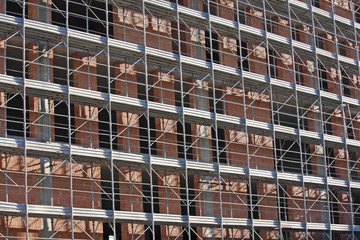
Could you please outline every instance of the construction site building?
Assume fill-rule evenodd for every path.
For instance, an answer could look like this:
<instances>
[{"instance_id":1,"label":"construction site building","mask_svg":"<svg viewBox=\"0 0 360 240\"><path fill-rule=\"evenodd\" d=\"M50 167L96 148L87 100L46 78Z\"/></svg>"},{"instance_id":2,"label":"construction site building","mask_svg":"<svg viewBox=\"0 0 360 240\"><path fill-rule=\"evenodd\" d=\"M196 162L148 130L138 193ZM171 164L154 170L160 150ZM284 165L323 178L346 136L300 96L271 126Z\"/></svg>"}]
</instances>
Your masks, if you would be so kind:
<instances>
[{"instance_id":1,"label":"construction site building","mask_svg":"<svg viewBox=\"0 0 360 240\"><path fill-rule=\"evenodd\" d=\"M228 239L245 240L276 239L337 240L360 239L360 4L357 0L69 0L0 0L0 239L102 239L106 240L191 239Z\"/></svg>"}]
</instances>

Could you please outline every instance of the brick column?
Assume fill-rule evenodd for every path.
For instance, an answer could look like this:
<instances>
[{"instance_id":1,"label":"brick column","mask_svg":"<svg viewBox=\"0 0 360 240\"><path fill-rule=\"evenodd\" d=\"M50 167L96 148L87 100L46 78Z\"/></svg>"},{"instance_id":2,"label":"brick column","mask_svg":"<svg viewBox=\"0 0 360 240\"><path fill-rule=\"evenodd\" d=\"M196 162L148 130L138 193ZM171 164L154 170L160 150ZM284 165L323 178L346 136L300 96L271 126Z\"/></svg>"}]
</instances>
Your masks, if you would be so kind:
<instances>
[{"instance_id":1,"label":"brick column","mask_svg":"<svg viewBox=\"0 0 360 240\"><path fill-rule=\"evenodd\" d=\"M269 157L274 155L273 154L273 147L274 149L273 142L271 138L272 137L263 136L256 134L249 134L248 139L249 149L249 153L250 155L254 153L256 150L256 152L255 156L252 156L250 160L250 167L255 168L274 170L274 159ZM257 149L262 145L261 149Z\"/></svg>"},{"instance_id":2,"label":"brick column","mask_svg":"<svg viewBox=\"0 0 360 240\"><path fill-rule=\"evenodd\" d=\"M181 51L182 55L186 55L187 52L188 54L190 49L189 49L188 45L190 41L189 35L186 33L187 29L186 25L182 24L180 19L180 25L179 23L180 31ZM172 21L171 24L171 36L174 40L172 42L172 50L174 53L178 53L179 48L178 47L178 24L176 21ZM183 1L178 1L179 5L184 5ZM176 2L177 1L171 0L172 2Z\"/></svg>"},{"instance_id":3,"label":"brick column","mask_svg":"<svg viewBox=\"0 0 360 240\"><path fill-rule=\"evenodd\" d=\"M72 165L73 179L74 199L73 201L74 207L83 208L90 208L94 207L96 209L101 209L101 196L102 190L97 186L101 186L101 170L100 166L89 163L83 163L78 165L74 164Z\"/></svg>"},{"instance_id":4,"label":"brick column","mask_svg":"<svg viewBox=\"0 0 360 240\"><path fill-rule=\"evenodd\" d=\"M281 17L276 16L271 19L272 20L273 28L274 33L281 36L288 38L291 38L291 34L289 26L289 21L285 19L279 18Z\"/></svg>"},{"instance_id":5,"label":"brick column","mask_svg":"<svg viewBox=\"0 0 360 240\"><path fill-rule=\"evenodd\" d=\"M28 15L29 19L38 21L43 22L50 23L51 21L51 10L50 12L51 4L51 0L27 0L28 11Z\"/></svg>"},{"instance_id":6,"label":"brick column","mask_svg":"<svg viewBox=\"0 0 360 240\"><path fill-rule=\"evenodd\" d=\"M125 211L143 212L142 181L142 171L136 170L129 168L120 168L119 178L120 210ZM132 152L140 152L139 127L138 114L116 111L117 127L117 133L123 132L117 139L117 149ZM137 98L137 77L136 68L126 63L118 62L114 63L115 89L115 94L132 98ZM145 230L144 225L127 223L122 223L121 226L122 239L126 240L139 237L143 232ZM144 235L138 239L145 239Z\"/></svg>"},{"instance_id":7,"label":"brick column","mask_svg":"<svg viewBox=\"0 0 360 240\"><path fill-rule=\"evenodd\" d=\"M241 133L240 131L234 131L228 130L226 139L227 138L229 142L233 141L228 147L228 153L227 153L230 165L236 165L247 166L247 158L246 141L247 137L245 133Z\"/></svg>"},{"instance_id":8,"label":"brick column","mask_svg":"<svg viewBox=\"0 0 360 240\"><path fill-rule=\"evenodd\" d=\"M157 172L160 176L158 180L159 190L159 207L160 213L178 214L179 216L181 212L180 183L180 179L178 174L167 172ZM156 137L160 139L156 142L157 154L165 157L178 158L176 120L160 118L155 118L156 128ZM175 92L174 77L172 74L168 74L158 71L152 72L153 78L153 83L156 84L153 89L154 93L154 101L170 105L175 105ZM181 232L181 226L161 226L161 232L162 238L175 237Z\"/></svg>"},{"instance_id":9,"label":"brick column","mask_svg":"<svg viewBox=\"0 0 360 240\"><path fill-rule=\"evenodd\" d=\"M326 0L319 0L320 5L320 9L322 9L328 12L332 12L331 2L330 2Z\"/></svg>"},{"instance_id":10,"label":"brick column","mask_svg":"<svg viewBox=\"0 0 360 240\"><path fill-rule=\"evenodd\" d=\"M162 214L170 214L181 215L181 203L182 205L180 194L180 175L169 172L161 172L157 171L160 176L158 179L159 191L159 212ZM171 239L175 238L179 235L182 230L182 226L175 226L171 225L167 226L162 224L161 229L161 239L165 239L169 238Z\"/></svg>"},{"instance_id":11,"label":"brick column","mask_svg":"<svg viewBox=\"0 0 360 240\"><path fill-rule=\"evenodd\" d=\"M250 66L251 72L253 72L264 75L267 75L267 68L266 61L267 63L266 51L265 47L261 46L260 47L251 43L248 43L248 47L250 50L255 49L250 55L249 57L250 61ZM263 12L261 11L257 11L253 9L249 8L247 8L246 12L248 13L247 16L247 25L263 30L264 26L262 21L263 17Z\"/></svg>"},{"instance_id":12,"label":"brick column","mask_svg":"<svg viewBox=\"0 0 360 240\"><path fill-rule=\"evenodd\" d=\"M260 217L260 219L277 220L278 218L277 199L276 186L271 183L268 183L258 182L257 186L258 188L258 201L260 201L259 205ZM262 199L260 202L261 197Z\"/></svg>"},{"instance_id":13,"label":"brick column","mask_svg":"<svg viewBox=\"0 0 360 240\"><path fill-rule=\"evenodd\" d=\"M325 67L326 71L327 71L328 89L331 92L338 94L340 93L340 90L336 83L339 83L339 76L337 72L337 69L332 67ZM323 41L324 50L326 50L332 53L336 53L336 50L335 37L329 34L326 33L321 36L324 39L320 40ZM321 64L320 61L319 64Z\"/></svg>"},{"instance_id":14,"label":"brick column","mask_svg":"<svg viewBox=\"0 0 360 240\"><path fill-rule=\"evenodd\" d=\"M335 14L348 19L353 20L352 15L351 8L350 6L351 2L347 0L336 0L338 1L334 1L335 9Z\"/></svg>"},{"instance_id":15,"label":"brick column","mask_svg":"<svg viewBox=\"0 0 360 240\"><path fill-rule=\"evenodd\" d=\"M339 178L347 179L347 169L346 154L344 150L342 149L334 149L335 162L334 163L336 167L335 169L336 173L336 177ZM332 134L336 136L343 137L345 137L343 123L342 114L341 110L336 110L331 118L332 128Z\"/></svg>"},{"instance_id":16,"label":"brick column","mask_svg":"<svg viewBox=\"0 0 360 240\"><path fill-rule=\"evenodd\" d=\"M225 95L225 99L224 103L226 112L225 113L225 114L242 118L244 117L244 113L243 104L244 104L243 99L243 95L244 93L242 88L238 87L233 88L230 86L224 86L226 89L227 94Z\"/></svg>"},{"instance_id":17,"label":"brick column","mask_svg":"<svg viewBox=\"0 0 360 240\"><path fill-rule=\"evenodd\" d=\"M299 186L283 186L285 185L281 186L287 191L287 195L286 193L284 194L285 198L288 198L287 201L288 221L303 222L305 222L305 218L303 208L304 210L303 192L303 188ZM288 195L290 195L292 199L290 199ZM300 207L301 209L297 208Z\"/></svg>"},{"instance_id":18,"label":"brick column","mask_svg":"<svg viewBox=\"0 0 360 240\"><path fill-rule=\"evenodd\" d=\"M133 170L130 168L119 168L121 172L119 175L120 199L120 211L125 211L144 212L143 207L142 186L142 171L137 170ZM126 240L139 237L143 233L144 229L144 225L139 224L135 224L127 223L121 223L121 229L122 239ZM140 240L145 238L144 236L139 238Z\"/></svg>"},{"instance_id":19,"label":"brick column","mask_svg":"<svg viewBox=\"0 0 360 240\"><path fill-rule=\"evenodd\" d=\"M130 10L119 9L115 6L113 6L114 15L114 36L116 39L125 40L125 41L139 44L143 44L143 17L142 13ZM147 34L147 46L167 51L172 51L172 41L169 36L171 33L171 22L167 20L163 19L159 19L155 17L146 15L145 18L145 27L147 32L153 34Z\"/></svg>"},{"instance_id":20,"label":"brick column","mask_svg":"<svg viewBox=\"0 0 360 240\"><path fill-rule=\"evenodd\" d=\"M166 51L171 52L172 52L172 41L169 35L171 35L171 22L165 19L158 18L151 16L147 16L149 22L146 30L148 34L147 35L146 42L147 40L147 46Z\"/></svg>"},{"instance_id":21,"label":"brick column","mask_svg":"<svg viewBox=\"0 0 360 240\"><path fill-rule=\"evenodd\" d=\"M117 111L116 113L117 123L117 132L119 133L123 132L117 139L118 149L127 151L132 152L140 152L140 142L138 138L139 132L139 120L135 120L140 116L138 114L134 113L121 112ZM115 93L118 95L127 96L133 98L137 98L137 75L135 66L131 67L130 68L129 64L119 62L115 63L115 68L114 72L116 80L115 80ZM131 127L127 126L131 125Z\"/></svg>"},{"instance_id":22,"label":"brick column","mask_svg":"<svg viewBox=\"0 0 360 240\"><path fill-rule=\"evenodd\" d=\"M233 16L235 15L232 9L236 9L236 6L234 2L233 1L219 0L217 1L219 2L218 7L219 17L227 19L232 21L236 21L235 17Z\"/></svg>"},{"instance_id":23,"label":"brick column","mask_svg":"<svg viewBox=\"0 0 360 240\"><path fill-rule=\"evenodd\" d=\"M351 225L351 222L352 216L348 213L351 212L349 201L350 199L348 195L352 193L348 193L345 191L338 191L336 195L335 193L336 198L339 200L338 206L339 216L339 224L344 224Z\"/></svg>"},{"instance_id":24,"label":"brick column","mask_svg":"<svg viewBox=\"0 0 360 240\"><path fill-rule=\"evenodd\" d=\"M300 80L302 84L303 85L314 88L318 88L317 80L315 71L315 65L313 61L303 60L304 64L305 62L307 66L301 66L299 67L301 72L303 74ZM299 63L299 64L303 64L300 60ZM312 73L315 76L311 76Z\"/></svg>"},{"instance_id":25,"label":"brick column","mask_svg":"<svg viewBox=\"0 0 360 240\"><path fill-rule=\"evenodd\" d=\"M307 218L308 218L307 221L310 222L315 223L319 223L323 221L322 218L322 211L321 213L322 208L322 204L319 202L320 200L321 199L317 200L318 199L321 192L319 189L315 189L307 188L306 191L306 197L308 213ZM310 208L309 210L310 206L312 206L311 209Z\"/></svg>"},{"instance_id":26,"label":"brick column","mask_svg":"<svg viewBox=\"0 0 360 240\"><path fill-rule=\"evenodd\" d=\"M231 130L226 130L226 138L228 142L234 141L228 146L228 154L227 152L229 163L232 165L240 165L247 166L246 149L246 140L247 136L239 131ZM230 86L225 86L228 93L224 96L225 100L224 104L225 114L242 118L244 117L243 102L243 90L240 88L233 88L232 90Z\"/></svg>"},{"instance_id":27,"label":"brick column","mask_svg":"<svg viewBox=\"0 0 360 240\"><path fill-rule=\"evenodd\" d=\"M229 66L234 68L238 68L238 63L237 46L237 42L235 38L233 38L226 36L222 36L222 40L220 37L219 40L219 50L221 53L220 55L222 59L219 61L224 65ZM242 53L238 54L241 55L241 54Z\"/></svg>"},{"instance_id":28,"label":"brick column","mask_svg":"<svg viewBox=\"0 0 360 240\"><path fill-rule=\"evenodd\" d=\"M223 183L222 193L223 213L222 211L223 217L243 218L247 218L248 216L248 210L249 210L246 204L247 202L247 185L245 181L243 181L235 179L231 179L228 181L228 185L225 183Z\"/></svg>"},{"instance_id":29,"label":"brick column","mask_svg":"<svg viewBox=\"0 0 360 240\"><path fill-rule=\"evenodd\" d=\"M352 161L356 162L360 157L360 153L355 153L355 160ZM353 171L356 171L356 169L360 169L360 163L357 163L354 167ZM358 170L357 172L357 176L359 179L360 175L360 173Z\"/></svg>"},{"instance_id":30,"label":"brick column","mask_svg":"<svg viewBox=\"0 0 360 240\"><path fill-rule=\"evenodd\" d=\"M347 162L345 149L334 149L335 163L334 163L336 167L335 169L336 175L337 178L348 179Z\"/></svg>"},{"instance_id":31,"label":"brick column","mask_svg":"<svg viewBox=\"0 0 360 240\"><path fill-rule=\"evenodd\" d=\"M290 82L294 82L294 73L292 69L293 67L292 57L291 54L288 54L279 52L275 52L275 57L277 58L281 58L276 60L277 70L277 78L283 80ZM288 24L289 26L289 21L284 19L282 19L279 17L275 17L272 19L273 23L273 32L278 35L288 38L292 37L291 36L291 34Z\"/></svg>"},{"instance_id":32,"label":"brick column","mask_svg":"<svg viewBox=\"0 0 360 240\"><path fill-rule=\"evenodd\" d=\"M97 107L74 104L75 122L75 129L79 128L75 133L76 138L75 143L86 146L92 146L97 147L99 146L98 129L98 118L97 113L98 109ZM79 88L94 90L97 90L96 65L96 59L90 56L88 57L81 53L77 52L72 55L73 61L73 70L78 69L73 72L73 86Z\"/></svg>"},{"instance_id":33,"label":"brick column","mask_svg":"<svg viewBox=\"0 0 360 240\"><path fill-rule=\"evenodd\" d=\"M143 34L142 30L143 28L143 17L142 13L122 8L120 10L117 6L113 5L113 20L114 38L117 39L139 44L142 44ZM148 25L148 21L146 20L146 24ZM137 30L133 28L136 26Z\"/></svg>"},{"instance_id":34,"label":"brick column","mask_svg":"<svg viewBox=\"0 0 360 240\"><path fill-rule=\"evenodd\" d=\"M354 98L357 98L357 94L359 93L358 87L359 89L359 79L358 75L348 72L346 73L349 75L342 76L343 78L345 77L349 79L349 84L348 88L350 92L350 96ZM344 43L346 46L346 56L353 59L357 59L357 54L356 45L353 43L346 41L348 42Z\"/></svg>"},{"instance_id":35,"label":"brick column","mask_svg":"<svg viewBox=\"0 0 360 240\"><path fill-rule=\"evenodd\" d=\"M178 157L177 146L176 121L171 119L157 118L156 120L156 130L157 128L156 136L160 138L156 144L157 148L157 154L167 157ZM157 71L156 71L152 73L153 75L153 83L156 84L153 88L154 92L154 101L159 102L170 105L175 105L174 79L174 76L170 74L166 75L167 74Z\"/></svg>"},{"instance_id":36,"label":"brick column","mask_svg":"<svg viewBox=\"0 0 360 240\"><path fill-rule=\"evenodd\" d=\"M310 32L310 28L306 25L302 25L298 26L297 36L298 41L312 45L313 39L312 33Z\"/></svg>"},{"instance_id":37,"label":"brick column","mask_svg":"<svg viewBox=\"0 0 360 240\"><path fill-rule=\"evenodd\" d=\"M345 137L345 133L344 130L345 130L343 126L343 122L342 111L338 109L337 111L336 109L334 113L333 111L333 114L330 119L332 127L332 135L335 135L341 137Z\"/></svg>"},{"instance_id":38,"label":"brick column","mask_svg":"<svg viewBox=\"0 0 360 240\"><path fill-rule=\"evenodd\" d=\"M0 1L0 13L5 13L5 1Z\"/></svg>"},{"instance_id":39,"label":"brick column","mask_svg":"<svg viewBox=\"0 0 360 240\"><path fill-rule=\"evenodd\" d=\"M276 61L277 74L276 78L290 82L294 81L293 75L294 73L292 69L293 67L292 56L288 54L275 51L274 50ZM289 38L291 37L291 33L288 24L289 26L289 21L284 19L282 19L279 17L274 17L273 19L272 17L273 25L273 31L275 34Z\"/></svg>"}]
</instances>

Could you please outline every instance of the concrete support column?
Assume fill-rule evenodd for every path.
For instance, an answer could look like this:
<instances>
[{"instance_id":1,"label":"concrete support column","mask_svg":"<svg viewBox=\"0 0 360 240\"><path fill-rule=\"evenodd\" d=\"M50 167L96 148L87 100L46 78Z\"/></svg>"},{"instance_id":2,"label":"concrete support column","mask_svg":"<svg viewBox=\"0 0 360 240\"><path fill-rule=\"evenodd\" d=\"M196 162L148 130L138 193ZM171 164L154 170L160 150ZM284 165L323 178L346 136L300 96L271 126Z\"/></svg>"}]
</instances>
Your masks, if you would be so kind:
<instances>
[{"instance_id":1,"label":"concrete support column","mask_svg":"<svg viewBox=\"0 0 360 240\"><path fill-rule=\"evenodd\" d=\"M98 108L91 106L79 105L75 104L74 108L75 118L75 128L77 130L75 134L75 143L86 146L92 146L97 147L99 146L98 127L98 114L97 116ZM86 56L83 54L78 52L73 55L73 69L77 71L73 71L73 86L79 88L87 89L97 91L96 64L96 58L92 58L91 56ZM102 111L106 111L105 109Z\"/></svg>"}]
</instances>

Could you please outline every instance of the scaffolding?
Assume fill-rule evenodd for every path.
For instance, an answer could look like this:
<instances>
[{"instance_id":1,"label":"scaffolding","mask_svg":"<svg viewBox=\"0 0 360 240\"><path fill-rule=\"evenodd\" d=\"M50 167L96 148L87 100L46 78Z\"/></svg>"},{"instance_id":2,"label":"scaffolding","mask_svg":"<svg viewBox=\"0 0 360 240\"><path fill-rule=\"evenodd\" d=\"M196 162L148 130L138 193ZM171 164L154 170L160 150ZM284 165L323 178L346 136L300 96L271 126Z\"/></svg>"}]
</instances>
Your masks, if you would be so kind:
<instances>
[{"instance_id":1,"label":"scaffolding","mask_svg":"<svg viewBox=\"0 0 360 240\"><path fill-rule=\"evenodd\" d=\"M0 0L0 238L11 239L250 239L360 239L360 59L359 54L360 4L352 0L250 0Z\"/></svg>"}]
</instances>

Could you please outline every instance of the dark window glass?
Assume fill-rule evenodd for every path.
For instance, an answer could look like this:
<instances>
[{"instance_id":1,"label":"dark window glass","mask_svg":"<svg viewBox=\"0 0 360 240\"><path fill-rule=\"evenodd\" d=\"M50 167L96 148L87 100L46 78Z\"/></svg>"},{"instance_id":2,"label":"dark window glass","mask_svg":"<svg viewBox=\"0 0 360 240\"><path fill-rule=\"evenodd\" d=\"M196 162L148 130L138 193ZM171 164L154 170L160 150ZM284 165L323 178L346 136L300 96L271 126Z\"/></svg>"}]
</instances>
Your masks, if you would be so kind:
<instances>
[{"instance_id":1,"label":"dark window glass","mask_svg":"<svg viewBox=\"0 0 360 240\"><path fill-rule=\"evenodd\" d=\"M350 97L351 93L350 92L350 84L349 77L345 71L341 71L342 82L343 86L342 85L343 89L343 95L349 97Z\"/></svg>"},{"instance_id":2,"label":"dark window glass","mask_svg":"<svg viewBox=\"0 0 360 240\"><path fill-rule=\"evenodd\" d=\"M7 94L7 99L8 99L6 107L6 127L7 133L8 135L19 136L23 137L24 135L24 127L23 123L24 117L24 106L23 97L19 94L15 95L11 94ZM29 121L29 113L30 112L26 111L26 123L30 122ZM27 96L26 101L26 108L28 111L29 107L29 99ZM29 128L27 128L27 132L26 135L29 136Z\"/></svg>"},{"instance_id":3,"label":"dark window glass","mask_svg":"<svg viewBox=\"0 0 360 240\"><path fill-rule=\"evenodd\" d=\"M280 207L280 216L282 221L288 221L288 203L287 199L288 197L286 193L283 188L279 186L279 199L278 199ZM286 189L286 186L283 187Z\"/></svg>"},{"instance_id":4,"label":"dark window glass","mask_svg":"<svg viewBox=\"0 0 360 240\"><path fill-rule=\"evenodd\" d=\"M318 8L320 8L320 0L312 0L312 5Z\"/></svg>"},{"instance_id":5,"label":"dark window glass","mask_svg":"<svg viewBox=\"0 0 360 240\"><path fill-rule=\"evenodd\" d=\"M23 15L23 3L22 1L10 0L6 0L6 14L11 15L17 17L22 17ZM28 13L28 4L26 4L25 10L25 14L27 17Z\"/></svg>"},{"instance_id":6,"label":"dark window glass","mask_svg":"<svg viewBox=\"0 0 360 240\"><path fill-rule=\"evenodd\" d=\"M326 148L326 160L327 172L327 176L332 177L336 177L336 171L334 155L334 149L330 148Z\"/></svg>"},{"instance_id":7,"label":"dark window glass","mask_svg":"<svg viewBox=\"0 0 360 240\"><path fill-rule=\"evenodd\" d=\"M250 204L252 204L253 208L253 217L254 219L258 219L260 218L260 214L258 204L257 206L258 200L258 195L257 186L257 182L253 181L251 183L251 197L250 194L250 189L248 186L247 191L247 203L249 207L248 212L248 218L252 219L251 218L251 213Z\"/></svg>"},{"instance_id":8,"label":"dark window glass","mask_svg":"<svg viewBox=\"0 0 360 240\"><path fill-rule=\"evenodd\" d=\"M217 128L218 149L220 153L219 156L219 162L222 163L226 163L227 161L226 156L225 145L225 129L218 127ZM221 98L222 94L221 90L216 89L215 92L215 101L217 101L216 106L216 112L220 114L224 114L223 105L223 101L218 100ZM215 127L211 127L212 147L213 151L213 162L217 162L216 140L216 132L214 128ZM214 113L215 111L214 107L213 90L212 88L209 88L209 104L210 112Z\"/></svg>"},{"instance_id":9,"label":"dark window glass","mask_svg":"<svg viewBox=\"0 0 360 240\"><path fill-rule=\"evenodd\" d=\"M327 73L326 69L324 67L320 62L318 65L318 73L320 80L320 89L326 91L328 91Z\"/></svg>"}]
</instances>

